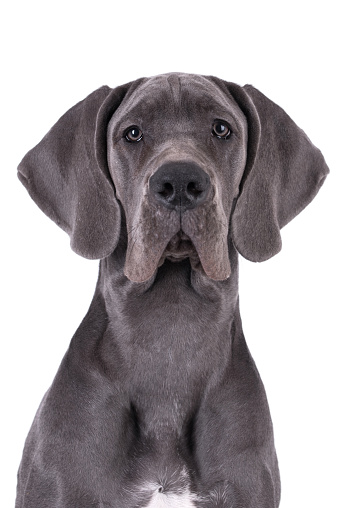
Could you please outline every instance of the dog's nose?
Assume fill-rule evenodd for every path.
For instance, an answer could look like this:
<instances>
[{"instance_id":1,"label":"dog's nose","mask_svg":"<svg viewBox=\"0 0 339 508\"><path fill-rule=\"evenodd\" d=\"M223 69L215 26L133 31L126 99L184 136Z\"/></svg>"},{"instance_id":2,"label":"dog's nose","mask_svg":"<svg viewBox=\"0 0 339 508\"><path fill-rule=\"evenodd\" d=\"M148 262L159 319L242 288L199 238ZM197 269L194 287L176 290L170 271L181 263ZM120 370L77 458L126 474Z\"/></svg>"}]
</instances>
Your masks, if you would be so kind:
<instances>
[{"instance_id":1,"label":"dog's nose","mask_svg":"<svg viewBox=\"0 0 339 508\"><path fill-rule=\"evenodd\" d=\"M171 162L163 165L154 173L150 179L149 184L150 192L156 200L168 208L184 210L194 208L204 202L208 196L211 185L210 179L207 173L194 163L180 162Z\"/></svg>"}]
</instances>

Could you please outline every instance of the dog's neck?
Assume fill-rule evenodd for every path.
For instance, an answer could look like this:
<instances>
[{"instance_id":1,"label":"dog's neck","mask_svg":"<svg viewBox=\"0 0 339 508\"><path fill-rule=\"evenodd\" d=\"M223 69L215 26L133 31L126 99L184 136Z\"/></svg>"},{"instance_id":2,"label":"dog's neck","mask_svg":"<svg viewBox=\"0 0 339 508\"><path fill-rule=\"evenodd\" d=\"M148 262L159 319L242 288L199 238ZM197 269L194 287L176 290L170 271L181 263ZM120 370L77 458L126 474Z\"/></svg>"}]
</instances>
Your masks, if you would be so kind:
<instances>
[{"instance_id":1,"label":"dog's neck","mask_svg":"<svg viewBox=\"0 0 339 508\"><path fill-rule=\"evenodd\" d=\"M147 408L141 417L149 432L161 437L169 429L177 428L193 412L206 392L223 378L232 358L237 337L242 336L238 302L238 259L234 247L229 245L232 273L226 281L214 282L202 274L191 269L189 259L177 263L166 260L151 280L140 284L129 281L123 273L125 251L119 248L109 257L101 261L98 284L91 308L83 324L88 337L87 348L72 348L92 357L86 367L96 369L95 376L101 371L111 387L117 383L136 408ZM75 340L84 340L80 334ZM149 403L150 398L155 404Z\"/></svg>"},{"instance_id":2,"label":"dog's neck","mask_svg":"<svg viewBox=\"0 0 339 508\"><path fill-rule=\"evenodd\" d=\"M165 261L150 280L143 283L135 283L127 279L123 272L125 253L123 248L118 249L109 257L101 261L98 287L104 299L110 325L118 340L121 336L126 343L130 342L133 347L165 348L174 341L187 341L189 337L195 337L195 347L201 347L210 341L219 340L226 342L230 336L233 322L239 311L238 306L238 255L230 240L229 251L232 270L231 276L226 281L213 281L202 273L193 270L188 259L180 262Z\"/></svg>"}]
</instances>

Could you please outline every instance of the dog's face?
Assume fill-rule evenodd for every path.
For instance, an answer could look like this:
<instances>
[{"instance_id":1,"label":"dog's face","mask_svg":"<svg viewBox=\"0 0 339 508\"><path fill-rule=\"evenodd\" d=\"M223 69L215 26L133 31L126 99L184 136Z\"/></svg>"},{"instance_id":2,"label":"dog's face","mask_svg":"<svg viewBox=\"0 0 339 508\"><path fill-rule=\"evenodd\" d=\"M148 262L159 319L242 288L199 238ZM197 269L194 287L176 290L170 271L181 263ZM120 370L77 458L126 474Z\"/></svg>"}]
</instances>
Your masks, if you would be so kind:
<instances>
[{"instance_id":1,"label":"dog's face","mask_svg":"<svg viewBox=\"0 0 339 508\"><path fill-rule=\"evenodd\" d=\"M26 155L19 166L19 177L41 209L70 235L72 248L82 256L92 259L105 258L113 253L121 237L121 208L126 218L128 240L124 273L133 282L142 282L151 278L166 257L175 262L189 257L193 268L213 280L224 280L230 276L228 245L230 241L245 258L254 261L265 261L281 250L280 230L313 199L329 171L321 153L283 110L250 85L243 87L217 78L175 73L137 80L113 89L103 86L65 113L38 145Z\"/></svg>"},{"instance_id":2,"label":"dog's face","mask_svg":"<svg viewBox=\"0 0 339 508\"><path fill-rule=\"evenodd\" d=\"M225 95L216 84L203 77L196 77L192 87L192 78L185 75L172 75L153 78L142 85L124 100L110 121L108 129L108 158L110 171L116 188L117 197L121 203L126 215L128 238L125 273L132 281L141 282L150 278L166 257L176 262L189 256L193 269L202 269L210 279L225 280L230 274L227 247L228 226L233 202L239 191L239 186L246 162L247 132L246 118L235 101Z\"/></svg>"}]
</instances>

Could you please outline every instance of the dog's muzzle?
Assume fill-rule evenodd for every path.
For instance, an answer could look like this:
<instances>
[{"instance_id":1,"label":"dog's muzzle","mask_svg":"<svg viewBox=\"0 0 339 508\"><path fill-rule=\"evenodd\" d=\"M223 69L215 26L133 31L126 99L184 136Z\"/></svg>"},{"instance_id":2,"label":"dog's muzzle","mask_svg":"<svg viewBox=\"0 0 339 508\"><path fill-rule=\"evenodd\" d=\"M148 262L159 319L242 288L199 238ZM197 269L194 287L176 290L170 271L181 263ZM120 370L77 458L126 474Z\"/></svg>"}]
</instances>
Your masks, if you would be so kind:
<instances>
[{"instance_id":1,"label":"dog's muzzle","mask_svg":"<svg viewBox=\"0 0 339 508\"><path fill-rule=\"evenodd\" d=\"M149 179L148 184L148 192L143 194L143 200L134 219L131 223L124 272L129 279L135 282L143 282L149 279L166 258L175 263L189 257L192 269L202 272L213 280L226 280L230 274L230 268L227 245L228 222L223 209L219 193L216 186L212 184L210 177L198 164L192 161L170 161L161 165Z\"/></svg>"}]
</instances>

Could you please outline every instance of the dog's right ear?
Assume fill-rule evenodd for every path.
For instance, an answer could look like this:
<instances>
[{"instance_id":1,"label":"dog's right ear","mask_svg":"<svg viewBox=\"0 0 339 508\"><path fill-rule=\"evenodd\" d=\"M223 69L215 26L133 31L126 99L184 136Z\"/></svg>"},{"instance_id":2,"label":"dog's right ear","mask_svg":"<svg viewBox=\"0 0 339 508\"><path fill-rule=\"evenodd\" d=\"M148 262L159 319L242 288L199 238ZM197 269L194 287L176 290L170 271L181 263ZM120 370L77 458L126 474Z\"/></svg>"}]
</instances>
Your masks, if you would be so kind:
<instances>
[{"instance_id":1,"label":"dog's right ear","mask_svg":"<svg viewBox=\"0 0 339 508\"><path fill-rule=\"evenodd\" d=\"M120 227L120 208L115 196L114 185L109 173L107 161L107 126L111 117L130 88L130 84L112 89L106 86L100 88L65 113L46 135L39 144L27 153L18 167L18 177L25 186L33 199L42 210L48 216L70 235L72 250L84 257L90 259L104 258L113 252L119 239Z\"/></svg>"}]
</instances>

